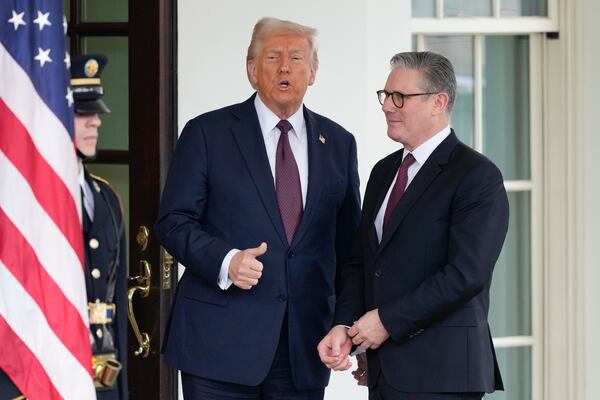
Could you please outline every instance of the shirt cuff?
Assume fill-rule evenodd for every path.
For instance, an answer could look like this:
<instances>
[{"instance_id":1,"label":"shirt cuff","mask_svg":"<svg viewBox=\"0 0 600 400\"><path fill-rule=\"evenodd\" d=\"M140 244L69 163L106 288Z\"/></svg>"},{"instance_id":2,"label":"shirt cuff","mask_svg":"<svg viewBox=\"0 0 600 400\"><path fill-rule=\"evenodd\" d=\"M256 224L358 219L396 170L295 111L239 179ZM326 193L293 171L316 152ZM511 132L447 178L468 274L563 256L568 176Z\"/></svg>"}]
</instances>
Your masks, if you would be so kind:
<instances>
[{"instance_id":1,"label":"shirt cuff","mask_svg":"<svg viewBox=\"0 0 600 400\"><path fill-rule=\"evenodd\" d=\"M231 286L233 282L228 276L229 267L231 260L235 254L237 254L240 250L234 248L227 253L222 262L220 271L218 279L218 286L223 290L227 290Z\"/></svg>"}]
</instances>

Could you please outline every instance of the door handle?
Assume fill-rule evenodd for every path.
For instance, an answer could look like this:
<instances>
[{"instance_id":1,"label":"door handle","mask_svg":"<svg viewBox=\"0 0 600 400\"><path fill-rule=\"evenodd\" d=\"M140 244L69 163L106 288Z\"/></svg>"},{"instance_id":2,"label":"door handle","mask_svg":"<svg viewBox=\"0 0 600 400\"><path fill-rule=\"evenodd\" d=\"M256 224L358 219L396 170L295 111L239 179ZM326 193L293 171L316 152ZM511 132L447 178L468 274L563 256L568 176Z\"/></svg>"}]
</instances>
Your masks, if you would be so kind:
<instances>
[{"instance_id":1,"label":"door handle","mask_svg":"<svg viewBox=\"0 0 600 400\"><path fill-rule=\"evenodd\" d=\"M148 296L150 290L151 276L151 268L149 263L145 260L141 260L140 265L141 275L129 277L129 281L135 281L137 284L128 288L128 318L139 345L138 349L134 351L134 355L138 357L144 358L149 355L150 345L150 338L147 332L140 332L133 310L133 296L138 290L141 297L144 298Z\"/></svg>"}]
</instances>

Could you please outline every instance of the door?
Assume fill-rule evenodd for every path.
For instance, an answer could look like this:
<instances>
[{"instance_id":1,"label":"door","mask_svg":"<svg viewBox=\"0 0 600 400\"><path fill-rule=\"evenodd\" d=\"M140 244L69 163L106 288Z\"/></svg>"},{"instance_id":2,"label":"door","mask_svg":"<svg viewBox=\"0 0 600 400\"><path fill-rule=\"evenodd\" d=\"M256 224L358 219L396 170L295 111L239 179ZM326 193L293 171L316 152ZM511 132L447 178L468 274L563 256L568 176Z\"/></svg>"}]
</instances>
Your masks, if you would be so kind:
<instances>
[{"instance_id":1,"label":"door","mask_svg":"<svg viewBox=\"0 0 600 400\"><path fill-rule=\"evenodd\" d=\"M111 110L110 114L103 115L100 133L98 157L89 167L92 172L108 180L120 194L124 203L128 248L129 286L132 308L130 315L128 358L130 399L177 399L176 372L163 364L160 349L176 281L176 271L172 270L172 259L162 251L152 231L158 210L160 193L176 138L175 53L175 37L176 17L174 0L65 0L65 12L68 22L68 32L71 55L86 53L101 53L108 56L109 61L102 77L105 101ZM130 310L116 310L123 313Z\"/></svg>"}]
</instances>

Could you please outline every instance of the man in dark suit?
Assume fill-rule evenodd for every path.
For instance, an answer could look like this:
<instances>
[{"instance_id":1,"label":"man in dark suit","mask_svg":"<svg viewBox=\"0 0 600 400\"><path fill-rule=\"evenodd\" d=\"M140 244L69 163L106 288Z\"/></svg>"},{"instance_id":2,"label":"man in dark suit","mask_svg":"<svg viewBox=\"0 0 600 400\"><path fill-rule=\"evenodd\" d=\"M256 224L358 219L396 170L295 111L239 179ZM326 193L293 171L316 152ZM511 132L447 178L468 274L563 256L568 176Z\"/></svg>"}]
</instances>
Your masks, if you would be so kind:
<instances>
[{"instance_id":1,"label":"man in dark suit","mask_svg":"<svg viewBox=\"0 0 600 400\"><path fill-rule=\"evenodd\" d=\"M329 367L338 370L350 368L348 354L353 343L367 349L369 397L373 399L417 399L421 400L480 399L484 393L503 388L487 321L492 273L506 235L508 223L508 203L501 173L490 160L460 142L448 124L457 89L453 66L445 57L429 52L409 52L395 55L391 61L392 68L383 91L377 93L386 117L389 137L405 147L378 162L373 169L366 190L361 221L352 260L343 270L333 330L318 345L321 360Z\"/></svg>"},{"instance_id":2,"label":"man in dark suit","mask_svg":"<svg viewBox=\"0 0 600 400\"><path fill-rule=\"evenodd\" d=\"M247 71L250 82L257 92L244 102L201 115L188 122L179 140L163 194L156 231L162 244L186 269L179 284L164 345L166 362L182 371L183 392L186 399L322 399L330 372L320 361L315 346L331 327L335 303L336 266L349 259L351 245L360 217L356 147L354 137L338 124L303 107L303 98L308 86L313 84L318 64L315 41L315 30L289 21L263 17L255 26L247 58Z\"/></svg>"}]
</instances>

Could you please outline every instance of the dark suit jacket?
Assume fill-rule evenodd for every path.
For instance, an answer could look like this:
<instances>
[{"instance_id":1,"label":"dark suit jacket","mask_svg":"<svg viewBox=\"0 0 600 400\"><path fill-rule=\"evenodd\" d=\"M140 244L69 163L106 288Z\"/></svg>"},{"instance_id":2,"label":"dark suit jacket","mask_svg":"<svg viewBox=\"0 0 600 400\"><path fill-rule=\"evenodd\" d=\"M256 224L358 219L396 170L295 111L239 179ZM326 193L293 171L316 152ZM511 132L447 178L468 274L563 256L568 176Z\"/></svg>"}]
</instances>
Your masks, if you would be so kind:
<instances>
[{"instance_id":1,"label":"dark suit jacket","mask_svg":"<svg viewBox=\"0 0 600 400\"><path fill-rule=\"evenodd\" d=\"M164 345L165 357L169 364L188 373L211 379L248 385L257 385L266 377L277 347L283 320L287 308L292 377L298 389L322 388L328 383L329 372L319 360L316 345L331 327L336 297L336 265L349 259L352 238L359 223L360 204L355 140L352 135L332 121L303 108L307 128L309 171L307 198L302 220L292 244L288 246L277 203L274 182L252 97L247 101L202 115L188 122L179 140L164 190L156 230L161 243L186 269L178 288ZM263 241L268 244L268 251L258 259L265 265L259 284L250 290L241 290L233 285L225 292L218 287L217 280L223 258L233 248L244 249L258 246Z\"/></svg>"},{"instance_id":2,"label":"dark suit jacket","mask_svg":"<svg viewBox=\"0 0 600 400\"><path fill-rule=\"evenodd\" d=\"M336 309L336 324L350 324L367 311L378 308L381 320L391 337L376 351L368 351L369 383L373 384L381 372L395 389L407 392L491 392L502 387L487 320L492 272L503 244L508 227L508 203L501 173L490 160L459 142L453 131L434 151L407 188L378 244L374 221L401 162L403 150L399 150L378 162L373 169L366 190L361 223L352 262L343 269L340 295Z\"/></svg>"}]
</instances>

